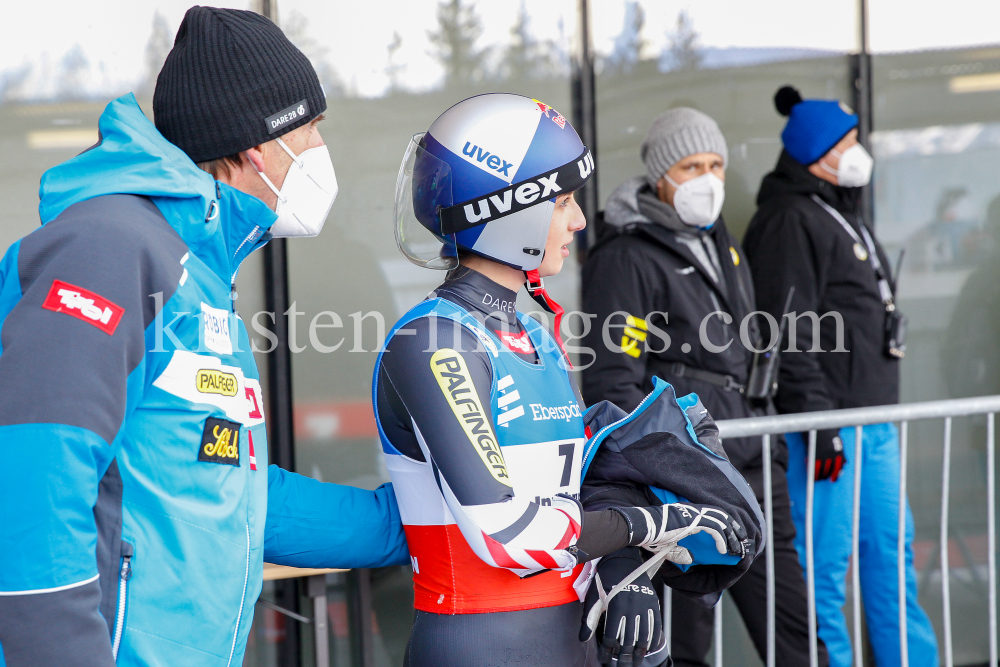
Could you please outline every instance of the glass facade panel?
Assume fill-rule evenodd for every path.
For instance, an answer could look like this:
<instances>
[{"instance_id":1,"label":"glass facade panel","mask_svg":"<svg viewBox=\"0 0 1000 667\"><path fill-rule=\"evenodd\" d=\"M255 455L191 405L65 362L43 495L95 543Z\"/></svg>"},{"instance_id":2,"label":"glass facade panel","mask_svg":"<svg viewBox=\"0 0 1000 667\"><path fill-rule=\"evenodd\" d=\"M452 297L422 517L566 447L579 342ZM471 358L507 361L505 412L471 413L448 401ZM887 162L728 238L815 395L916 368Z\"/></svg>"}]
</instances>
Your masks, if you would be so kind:
<instances>
[{"instance_id":1,"label":"glass facade panel","mask_svg":"<svg viewBox=\"0 0 1000 667\"><path fill-rule=\"evenodd\" d=\"M612 191L625 180L645 173L639 149L652 120L671 108L686 106L705 112L717 121L726 139L729 153L723 218L733 235L741 239L756 208L755 199L762 177L773 169L781 150L780 134L786 120L774 110L773 95L784 83L796 86L805 98L838 99L851 105L853 84L849 52L856 49L856 11L854 2L826 3L820 15L816 6L771 1L751 4L735 2L694 4L642 2L594 3L594 41L598 56L598 74L596 84L598 139L597 161L601 209ZM759 661L733 603L724 599L724 664L759 665Z\"/></svg>"},{"instance_id":2,"label":"glass facade panel","mask_svg":"<svg viewBox=\"0 0 1000 667\"><path fill-rule=\"evenodd\" d=\"M740 239L756 207L754 202L761 178L774 167L781 148L779 136L785 120L774 111L773 94L783 84L794 85L807 97L852 101L848 51L855 49L855 12L853 2L826 3L822 11L823 31L813 27L819 19L813 6L773 1L752 4L733 2L692 5L648 2L594 3L593 37L598 56L597 100L598 172L601 209L613 189L629 178L645 173L638 151L652 120L672 107L689 106L705 112L719 122L729 149L723 217L733 234Z\"/></svg>"},{"instance_id":3,"label":"glass facade panel","mask_svg":"<svg viewBox=\"0 0 1000 667\"><path fill-rule=\"evenodd\" d=\"M902 401L923 401L1000 393L1000 302L997 289L1000 281L1000 185L995 177L1000 159L1000 45L878 54L873 57L873 102L874 208L878 232L893 260L906 249L899 284L899 307L909 318L908 349L902 368ZM951 600L956 664L982 663L988 658L986 579L986 417L956 420L951 468L950 528ZM918 532L914 548L922 601L942 638L941 575L938 561L943 431L940 420L911 428L910 499ZM880 29L873 19L873 36Z\"/></svg>"}]
</instances>

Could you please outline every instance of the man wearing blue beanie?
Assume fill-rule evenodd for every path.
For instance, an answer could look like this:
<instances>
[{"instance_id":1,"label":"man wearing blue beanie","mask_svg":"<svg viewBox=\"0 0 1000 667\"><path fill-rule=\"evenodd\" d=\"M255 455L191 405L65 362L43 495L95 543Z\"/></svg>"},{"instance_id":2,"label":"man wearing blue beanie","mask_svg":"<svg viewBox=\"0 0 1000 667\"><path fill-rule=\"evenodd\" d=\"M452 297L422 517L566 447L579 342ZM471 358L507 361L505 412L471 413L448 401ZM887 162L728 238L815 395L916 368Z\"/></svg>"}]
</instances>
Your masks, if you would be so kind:
<instances>
[{"instance_id":1,"label":"man wearing blue beanie","mask_svg":"<svg viewBox=\"0 0 1000 667\"><path fill-rule=\"evenodd\" d=\"M788 290L794 286L787 348L800 352L783 355L775 406L781 414L894 404L899 400L899 360L904 354L905 319L894 306L896 282L884 251L860 211L862 187L869 183L874 161L857 139L858 117L836 100L803 100L798 91L787 85L775 94L776 108L788 120L781 136L784 148L774 171L764 177L757 199L758 209L747 230L744 245L749 260L759 309L781 318ZM866 425L862 430L860 556L861 585L870 641L878 665L901 665L897 568L899 472L899 442L895 424ZM831 666L842 667L852 664L852 646L842 611L852 538L852 511L855 462L854 428L818 430L816 440L814 515L814 564L819 634L828 649ZM906 503L906 603L909 665L938 665L936 638L926 613L919 607L912 550L913 520ZM790 433L786 435L789 453L788 484L797 531L796 546L805 568L805 502L808 473L806 469L808 433Z\"/></svg>"}]
</instances>

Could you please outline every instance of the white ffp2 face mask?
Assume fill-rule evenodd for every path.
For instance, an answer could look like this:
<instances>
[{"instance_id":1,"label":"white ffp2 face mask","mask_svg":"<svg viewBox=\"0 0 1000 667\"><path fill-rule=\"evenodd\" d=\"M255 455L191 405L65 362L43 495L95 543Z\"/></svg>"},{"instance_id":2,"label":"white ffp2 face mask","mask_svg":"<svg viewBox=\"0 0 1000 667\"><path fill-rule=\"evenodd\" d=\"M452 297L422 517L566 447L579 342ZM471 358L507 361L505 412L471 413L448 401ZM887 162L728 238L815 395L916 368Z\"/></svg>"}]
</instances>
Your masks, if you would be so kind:
<instances>
[{"instance_id":1,"label":"white ffp2 face mask","mask_svg":"<svg viewBox=\"0 0 1000 667\"><path fill-rule=\"evenodd\" d=\"M665 175L666 180L676 188L673 199L673 205L679 216L684 223L691 226L702 228L710 226L718 219L724 200L724 182L714 174L707 173L679 184L669 177Z\"/></svg>"},{"instance_id":2,"label":"white ffp2 face mask","mask_svg":"<svg viewBox=\"0 0 1000 667\"><path fill-rule=\"evenodd\" d=\"M869 184L872 173L874 160L863 146L859 143L852 146L842 153L831 149L831 153L839 158L838 168L835 170L824 162L820 163L821 167L837 177L837 184L843 187L861 187Z\"/></svg>"},{"instance_id":3,"label":"white ffp2 face mask","mask_svg":"<svg viewBox=\"0 0 1000 667\"><path fill-rule=\"evenodd\" d=\"M322 229L339 189L334 168L326 145L305 150L297 157L279 137L277 142L293 160L279 191L263 172L257 172L277 197L276 213L279 217L270 230L275 238L310 237L318 235Z\"/></svg>"}]
</instances>

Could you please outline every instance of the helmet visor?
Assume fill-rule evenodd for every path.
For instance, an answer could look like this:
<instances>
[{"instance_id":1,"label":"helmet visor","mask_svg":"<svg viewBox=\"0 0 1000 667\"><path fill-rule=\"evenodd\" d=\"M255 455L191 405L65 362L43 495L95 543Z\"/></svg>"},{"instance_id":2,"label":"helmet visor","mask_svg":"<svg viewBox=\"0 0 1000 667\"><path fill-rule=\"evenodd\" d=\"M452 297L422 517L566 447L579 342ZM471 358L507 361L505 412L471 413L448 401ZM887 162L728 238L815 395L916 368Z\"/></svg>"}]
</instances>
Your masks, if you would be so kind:
<instances>
[{"instance_id":1,"label":"helmet visor","mask_svg":"<svg viewBox=\"0 0 1000 667\"><path fill-rule=\"evenodd\" d=\"M458 267L458 261L455 234L441 234L439 210L453 205L452 186L452 175L450 166L421 147L424 132L412 137L401 164L396 186L394 210L395 236L398 248L407 259L416 265L432 269L449 270Z\"/></svg>"}]
</instances>

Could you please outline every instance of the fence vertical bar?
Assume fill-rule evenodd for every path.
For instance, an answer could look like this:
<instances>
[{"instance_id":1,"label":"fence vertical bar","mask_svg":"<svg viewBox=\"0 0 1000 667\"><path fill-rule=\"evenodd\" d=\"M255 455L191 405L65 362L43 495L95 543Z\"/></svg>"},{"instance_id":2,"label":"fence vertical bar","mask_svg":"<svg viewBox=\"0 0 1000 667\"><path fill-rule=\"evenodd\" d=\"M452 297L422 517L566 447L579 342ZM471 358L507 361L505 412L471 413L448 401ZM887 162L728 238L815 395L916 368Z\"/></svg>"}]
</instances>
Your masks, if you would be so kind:
<instances>
[{"instance_id":1,"label":"fence vertical bar","mask_svg":"<svg viewBox=\"0 0 1000 667\"><path fill-rule=\"evenodd\" d=\"M818 667L817 622L815 591L814 542L814 502L816 449L817 431L812 429L809 433L807 463L806 511L805 528L807 583L808 624L809 640L810 667Z\"/></svg>"},{"instance_id":2,"label":"fence vertical bar","mask_svg":"<svg viewBox=\"0 0 1000 667\"><path fill-rule=\"evenodd\" d=\"M723 667L723 633L722 631L723 617L722 613L723 609L723 601L721 596L714 609L714 667Z\"/></svg>"},{"instance_id":3,"label":"fence vertical bar","mask_svg":"<svg viewBox=\"0 0 1000 667\"><path fill-rule=\"evenodd\" d=\"M997 667L998 661L997 634L996 566L995 503L995 413L990 412L987 416L987 485L988 517L988 565L989 629L990 667Z\"/></svg>"},{"instance_id":4,"label":"fence vertical bar","mask_svg":"<svg viewBox=\"0 0 1000 667\"><path fill-rule=\"evenodd\" d=\"M950 598L948 526L950 482L950 464L952 421L952 417L946 417L944 424L944 439L941 516L940 545L940 559L942 582L942 602L945 662L945 667L953 667L953 655Z\"/></svg>"},{"instance_id":5,"label":"fence vertical bar","mask_svg":"<svg viewBox=\"0 0 1000 667\"><path fill-rule=\"evenodd\" d=\"M897 572L901 667L908 667L908 647L906 587L905 547L907 466L908 442L908 421L902 421L900 425L900 459L898 513Z\"/></svg>"},{"instance_id":6,"label":"fence vertical bar","mask_svg":"<svg viewBox=\"0 0 1000 667\"><path fill-rule=\"evenodd\" d=\"M853 501L852 538L852 556L851 560L852 578L853 634L855 664L859 666L863 665L860 576L859 540L860 526L860 507L861 489L863 428L859 424L855 429L855 446L853 466L854 478Z\"/></svg>"},{"instance_id":7,"label":"fence vertical bar","mask_svg":"<svg viewBox=\"0 0 1000 667\"><path fill-rule=\"evenodd\" d=\"M771 448L771 434L765 434L762 438L762 447L764 494L766 529L766 546L765 550L766 566L766 667L775 667L775 638L776 634L775 621L775 577L773 522L773 493L771 463L772 459Z\"/></svg>"},{"instance_id":8,"label":"fence vertical bar","mask_svg":"<svg viewBox=\"0 0 1000 667\"><path fill-rule=\"evenodd\" d=\"M666 650L668 655L672 655L672 589L664 583L663 588L663 594L662 625Z\"/></svg>"}]
</instances>

